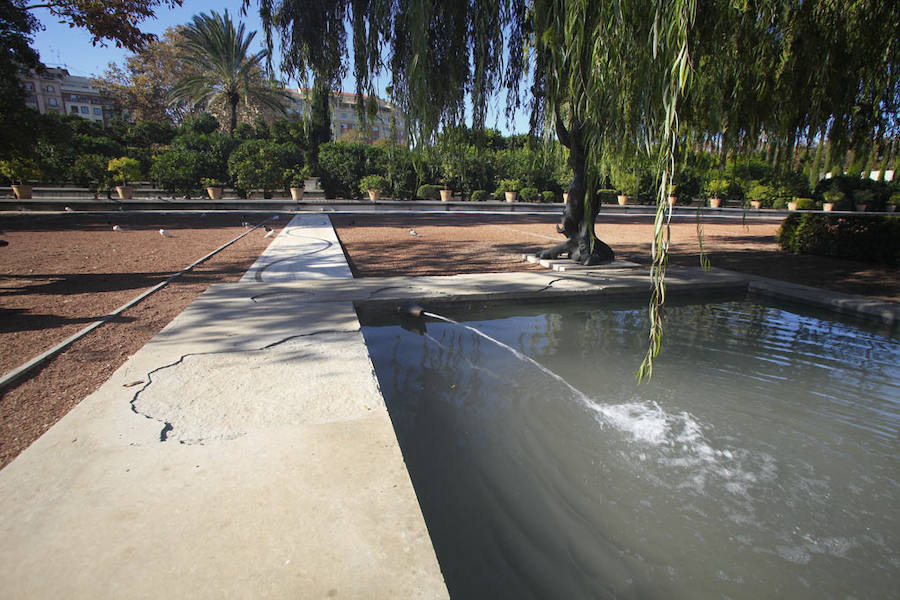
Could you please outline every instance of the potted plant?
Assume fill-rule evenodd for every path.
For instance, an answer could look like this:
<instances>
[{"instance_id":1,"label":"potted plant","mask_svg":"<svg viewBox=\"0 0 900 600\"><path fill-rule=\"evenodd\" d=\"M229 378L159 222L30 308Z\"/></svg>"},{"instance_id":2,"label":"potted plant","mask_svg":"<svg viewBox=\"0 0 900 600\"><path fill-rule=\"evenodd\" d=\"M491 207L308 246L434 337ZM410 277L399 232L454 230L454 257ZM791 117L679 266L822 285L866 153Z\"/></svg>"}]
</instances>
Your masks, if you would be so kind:
<instances>
[{"instance_id":1,"label":"potted plant","mask_svg":"<svg viewBox=\"0 0 900 600\"><path fill-rule=\"evenodd\" d=\"M122 157L109 160L107 170L115 174L118 180L122 180L122 185L115 187L120 199L128 199L132 198L133 188L127 184L129 179L133 180L140 177L140 165L137 160L129 157Z\"/></svg>"},{"instance_id":2,"label":"potted plant","mask_svg":"<svg viewBox=\"0 0 900 600\"><path fill-rule=\"evenodd\" d=\"M706 184L705 191L711 208L719 208L728 188L728 184L726 180L717 178L711 180Z\"/></svg>"},{"instance_id":3,"label":"potted plant","mask_svg":"<svg viewBox=\"0 0 900 600\"><path fill-rule=\"evenodd\" d=\"M890 213L896 212L900 206L900 192L895 192L890 196L887 207Z\"/></svg>"},{"instance_id":4,"label":"potted plant","mask_svg":"<svg viewBox=\"0 0 900 600\"><path fill-rule=\"evenodd\" d=\"M823 210L829 212L834 210L836 205L844 200L845 197L843 192L835 186L833 186L823 193Z\"/></svg>"},{"instance_id":5,"label":"potted plant","mask_svg":"<svg viewBox=\"0 0 900 600\"><path fill-rule=\"evenodd\" d=\"M676 185L672 184L667 184L667 202L670 207L674 207L677 201L677 193L676 195L677 190Z\"/></svg>"},{"instance_id":6,"label":"potted plant","mask_svg":"<svg viewBox=\"0 0 900 600\"><path fill-rule=\"evenodd\" d=\"M638 179L635 174L626 172L619 175L616 179L617 202L621 206L627 205L630 196L636 195L638 184Z\"/></svg>"},{"instance_id":7,"label":"potted plant","mask_svg":"<svg viewBox=\"0 0 900 600\"><path fill-rule=\"evenodd\" d=\"M201 178L201 184L206 190L211 200L218 200L222 198L225 183L214 178L205 178Z\"/></svg>"},{"instance_id":8,"label":"potted plant","mask_svg":"<svg viewBox=\"0 0 900 600\"><path fill-rule=\"evenodd\" d=\"M442 186L440 190L440 196L442 202L449 202L452 198L453 190L448 178L442 181Z\"/></svg>"},{"instance_id":9,"label":"potted plant","mask_svg":"<svg viewBox=\"0 0 900 600\"><path fill-rule=\"evenodd\" d=\"M856 209L859 212L866 212L868 205L872 203L874 196L872 190L858 189L853 191L853 198Z\"/></svg>"},{"instance_id":10,"label":"potted plant","mask_svg":"<svg viewBox=\"0 0 900 600\"><path fill-rule=\"evenodd\" d=\"M371 174L362 178L360 182L359 188L362 193L366 193L367 192L371 201L375 201L379 200L381 191L387 189L388 185L387 179L379 175Z\"/></svg>"},{"instance_id":11,"label":"potted plant","mask_svg":"<svg viewBox=\"0 0 900 600\"><path fill-rule=\"evenodd\" d=\"M288 187L292 200L297 201L302 201L306 185L306 181L311 178L311 169L307 166L297 168L287 169L284 174L286 186Z\"/></svg>"},{"instance_id":12,"label":"potted plant","mask_svg":"<svg viewBox=\"0 0 900 600\"><path fill-rule=\"evenodd\" d=\"M522 187L522 183L517 179L503 179L499 181L498 187L498 191L502 191L504 194L506 202L513 203L511 202L516 202L518 193Z\"/></svg>"},{"instance_id":13,"label":"potted plant","mask_svg":"<svg viewBox=\"0 0 900 600\"><path fill-rule=\"evenodd\" d=\"M25 158L12 158L12 159L0 161L0 172L11 181L11 186L17 199L30 199L32 196L32 187L28 182L36 179L40 177L40 172L33 160Z\"/></svg>"},{"instance_id":14,"label":"potted plant","mask_svg":"<svg viewBox=\"0 0 900 600\"><path fill-rule=\"evenodd\" d=\"M758 210L763 207L764 203L768 202L772 195L772 191L771 187L757 182L751 185L746 197L748 198L751 208Z\"/></svg>"}]
</instances>

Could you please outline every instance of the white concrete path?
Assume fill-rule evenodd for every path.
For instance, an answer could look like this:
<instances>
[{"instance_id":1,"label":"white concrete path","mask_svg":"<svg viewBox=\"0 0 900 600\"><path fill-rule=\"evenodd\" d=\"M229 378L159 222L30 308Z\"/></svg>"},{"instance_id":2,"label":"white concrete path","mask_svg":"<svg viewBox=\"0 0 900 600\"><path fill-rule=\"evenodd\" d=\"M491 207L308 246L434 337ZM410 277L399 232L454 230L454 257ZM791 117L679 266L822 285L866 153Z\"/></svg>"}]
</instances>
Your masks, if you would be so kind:
<instances>
[{"instance_id":1,"label":"white concrete path","mask_svg":"<svg viewBox=\"0 0 900 600\"><path fill-rule=\"evenodd\" d=\"M320 214L304 214L295 216L280 232L267 249L241 279L241 282L264 282L277 283L315 279L339 278L352 279L352 275L328 216ZM276 230L280 226L278 221L272 221L268 226Z\"/></svg>"}]
</instances>

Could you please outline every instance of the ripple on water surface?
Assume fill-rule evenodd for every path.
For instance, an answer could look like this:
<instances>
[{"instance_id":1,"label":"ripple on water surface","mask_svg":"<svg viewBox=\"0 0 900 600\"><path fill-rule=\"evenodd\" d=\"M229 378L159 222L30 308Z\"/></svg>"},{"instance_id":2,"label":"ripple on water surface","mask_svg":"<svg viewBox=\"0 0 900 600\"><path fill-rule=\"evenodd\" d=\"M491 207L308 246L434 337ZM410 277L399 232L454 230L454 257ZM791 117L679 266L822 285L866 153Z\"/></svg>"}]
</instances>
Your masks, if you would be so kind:
<instances>
[{"instance_id":1,"label":"ripple on water surface","mask_svg":"<svg viewBox=\"0 0 900 600\"><path fill-rule=\"evenodd\" d=\"M897 339L862 326L747 302L668 308L665 344L652 381L638 387L632 375L643 353L647 327L642 308L551 307L545 314L476 315L466 323L513 350L453 323L429 322L426 337L392 327L364 327L364 332L451 594L463 598L512 597L752 598L767 597L888 597L898 589L898 457L900 453L900 346Z\"/></svg>"}]
</instances>

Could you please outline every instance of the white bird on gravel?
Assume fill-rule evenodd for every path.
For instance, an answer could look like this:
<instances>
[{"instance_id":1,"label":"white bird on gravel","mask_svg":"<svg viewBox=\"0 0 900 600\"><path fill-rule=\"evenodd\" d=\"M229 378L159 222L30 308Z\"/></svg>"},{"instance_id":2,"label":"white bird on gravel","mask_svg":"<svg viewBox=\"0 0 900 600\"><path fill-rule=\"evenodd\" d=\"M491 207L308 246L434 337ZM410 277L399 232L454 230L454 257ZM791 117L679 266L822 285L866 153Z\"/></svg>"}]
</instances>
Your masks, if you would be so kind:
<instances>
[{"instance_id":1,"label":"white bird on gravel","mask_svg":"<svg viewBox=\"0 0 900 600\"><path fill-rule=\"evenodd\" d=\"M160 229L159 232L161 236L170 238L174 237L172 233L165 229Z\"/></svg>"},{"instance_id":2,"label":"white bird on gravel","mask_svg":"<svg viewBox=\"0 0 900 600\"><path fill-rule=\"evenodd\" d=\"M277 233L277 231L273 229L272 230L268 230L264 237L266 238L270 238L274 237Z\"/></svg>"},{"instance_id":3,"label":"white bird on gravel","mask_svg":"<svg viewBox=\"0 0 900 600\"><path fill-rule=\"evenodd\" d=\"M113 225L112 230L118 232L120 232L124 230L117 224L115 225Z\"/></svg>"},{"instance_id":4,"label":"white bird on gravel","mask_svg":"<svg viewBox=\"0 0 900 600\"><path fill-rule=\"evenodd\" d=\"M412 236L419 236L418 231L417 233L414 229L410 229L409 231L409 235Z\"/></svg>"},{"instance_id":5,"label":"white bird on gravel","mask_svg":"<svg viewBox=\"0 0 900 600\"><path fill-rule=\"evenodd\" d=\"M75 210L68 206L65 206L64 209L65 211L70 212L75 212L73 211Z\"/></svg>"}]
</instances>

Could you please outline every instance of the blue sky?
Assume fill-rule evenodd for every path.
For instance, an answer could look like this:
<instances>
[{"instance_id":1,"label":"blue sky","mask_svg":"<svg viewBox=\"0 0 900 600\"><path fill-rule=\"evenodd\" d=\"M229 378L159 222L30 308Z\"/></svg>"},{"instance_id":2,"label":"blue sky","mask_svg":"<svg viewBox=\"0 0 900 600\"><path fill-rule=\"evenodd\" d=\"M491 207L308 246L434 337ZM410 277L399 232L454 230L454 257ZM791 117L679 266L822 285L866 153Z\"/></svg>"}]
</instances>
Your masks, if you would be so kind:
<instances>
[{"instance_id":1,"label":"blue sky","mask_svg":"<svg viewBox=\"0 0 900 600\"><path fill-rule=\"evenodd\" d=\"M33 46L39 53L44 63L53 66L64 66L74 75L89 76L102 75L110 62L122 64L130 53L111 44L105 47L91 45L89 36L85 30L61 24L44 9L38 9L33 12L46 29L35 34ZM167 28L189 22L193 15L203 12L228 10L235 18L245 22L247 31L258 31L254 44L260 49L264 46L261 23L252 3L245 18L240 16L241 0L185 0L183 6L170 10L164 6L157 12L156 19L146 21L140 25L143 31L161 35ZM526 132L528 127L528 115L523 113L516 118L512 128L507 127L503 109L504 98L495 98L493 109L489 112L487 125L498 129L505 134ZM355 86L351 75L344 79L344 91L355 91ZM277 69L280 59L277 50L273 64ZM383 94L383 86L388 82L385 75L378 91Z\"/></svg>"}]
</instances>

